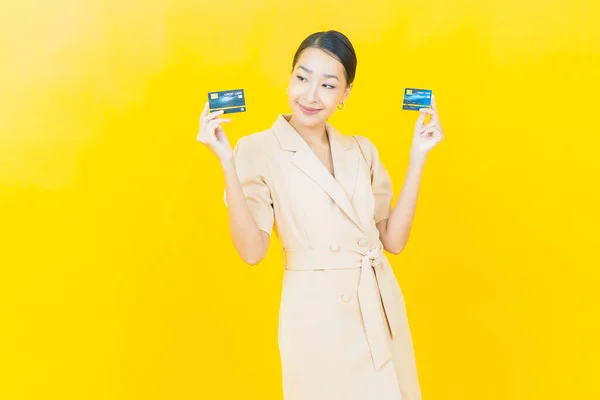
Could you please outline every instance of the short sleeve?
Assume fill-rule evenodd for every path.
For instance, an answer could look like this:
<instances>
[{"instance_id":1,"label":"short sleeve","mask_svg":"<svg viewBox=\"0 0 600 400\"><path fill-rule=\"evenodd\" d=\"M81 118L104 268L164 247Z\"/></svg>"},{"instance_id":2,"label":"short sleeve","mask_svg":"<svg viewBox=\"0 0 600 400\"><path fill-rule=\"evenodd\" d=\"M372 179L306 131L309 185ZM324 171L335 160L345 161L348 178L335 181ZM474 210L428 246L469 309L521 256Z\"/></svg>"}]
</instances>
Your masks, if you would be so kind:
<instances>
[{"instance_id":1,"label":"short sleeve","mask_svg":"<svg viewBox=\"0 0 600 400\"><path fill-rule=\"evenodd\" d=\"M374 218L376 223L389 218L391 211L391 204L393 196L392 182L390 176L380 158L379 153L375 145L367 138L371 154L371 172L372 188L375 201Z\"/></svg>"},{"instance_id":2,"label":"short sleeve","mask_svg":"<svg viewBox=\"0 0 600 400\"><path fill-rule=\"evenodd\" d=\"M237 143L233 150L233 154L236 171L250 211L258 227L270 235L272 231L274 223L274 217L273 204L269 187L267 185L268 168L266 164L265 159L259 148L246 138L241 138ZM226 191L223 196L226 207L227 205Z\"/></svg>"}]
</instances>

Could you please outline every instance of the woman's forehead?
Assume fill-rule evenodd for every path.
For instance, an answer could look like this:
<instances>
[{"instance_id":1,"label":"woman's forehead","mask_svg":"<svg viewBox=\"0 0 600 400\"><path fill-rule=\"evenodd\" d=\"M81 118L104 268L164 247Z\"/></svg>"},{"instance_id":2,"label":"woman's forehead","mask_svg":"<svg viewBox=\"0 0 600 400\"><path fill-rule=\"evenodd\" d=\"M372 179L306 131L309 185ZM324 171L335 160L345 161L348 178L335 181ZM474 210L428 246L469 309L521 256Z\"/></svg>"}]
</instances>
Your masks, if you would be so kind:
<instances>
[{"instance_id":1,"label":"woman's forehead","mask_svg":"<svg viewBox=\"0 0 600 400\"><path fill-rule=\"evenodd\" d=\"M312 71L316 71L318 73L338 73L343 70L343 65L335 58L323 50L316 48L308 48L303 51L298 60L296 67L302 66Z\"/></svg>"}]
</instances>

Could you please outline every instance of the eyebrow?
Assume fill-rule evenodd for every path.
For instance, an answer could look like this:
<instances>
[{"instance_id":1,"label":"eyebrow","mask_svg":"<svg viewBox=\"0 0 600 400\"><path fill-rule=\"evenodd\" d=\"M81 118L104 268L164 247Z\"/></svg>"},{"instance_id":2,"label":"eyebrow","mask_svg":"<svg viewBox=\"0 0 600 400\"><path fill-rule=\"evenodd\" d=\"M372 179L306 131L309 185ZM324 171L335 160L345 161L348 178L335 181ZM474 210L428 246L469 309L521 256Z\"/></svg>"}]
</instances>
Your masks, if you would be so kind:
<instances>
[{"instance_id":1,"label":"eyebrow","mask_svg":"<svg viewBox=\"0 0 600 400\"><path fill-rule=\"evenodd\" d=\"M323 74L324 77L329 78L333 78L339 81L339 78L335 75L327 74ZM312 74L313 71L301 65L300 64L299 68L304 70L308 73Z\"/></svg>"}]
</instances>

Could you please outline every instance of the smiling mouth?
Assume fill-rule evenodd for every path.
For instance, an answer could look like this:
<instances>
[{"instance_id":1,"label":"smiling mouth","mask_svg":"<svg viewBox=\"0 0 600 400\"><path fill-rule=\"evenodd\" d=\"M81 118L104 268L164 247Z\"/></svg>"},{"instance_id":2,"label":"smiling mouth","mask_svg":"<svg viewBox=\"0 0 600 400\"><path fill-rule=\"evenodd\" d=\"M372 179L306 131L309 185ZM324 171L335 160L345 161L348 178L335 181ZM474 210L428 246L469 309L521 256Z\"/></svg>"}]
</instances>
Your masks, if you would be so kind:
<instances>
[{"instance_id":1,"label":"smiling mouth","mask_svg":"<svg viewBox=\"0 0 600 400\"><path fill-rule=\"evenodd\" d=\"M322 109L318 109L307 107L304 106L299 103L297 104L304 110L308 112L316 112L321 110Z\"/></svg>"}]
</instances>

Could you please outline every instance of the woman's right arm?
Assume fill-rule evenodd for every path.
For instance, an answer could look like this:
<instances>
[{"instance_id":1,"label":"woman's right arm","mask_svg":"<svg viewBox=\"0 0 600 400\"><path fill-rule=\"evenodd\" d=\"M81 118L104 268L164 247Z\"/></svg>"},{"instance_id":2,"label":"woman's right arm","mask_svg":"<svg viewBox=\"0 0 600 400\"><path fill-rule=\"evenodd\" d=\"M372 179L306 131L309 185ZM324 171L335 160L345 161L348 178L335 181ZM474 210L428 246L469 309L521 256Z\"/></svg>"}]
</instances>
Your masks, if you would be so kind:
<instances>
[{"instance_id":1,"label":"woman's right arm","mask_svg":"<svg viewBox=\"0 0 600 400\"><path fill-rule=\"evenodd\" d=\"M243 261L250 265L257 265L265 256L269 245L270 235L259 228L250 210L236 171L234 157L230 158L222 162L225 182L226 198L228 213L230 235L237 251Z\"/></svg>"},{"instance_id":2,"label":"woman's right arm","mask_svg":"<svg viewBox=\"0 0 600 400\"><path fill-rule=\"evenodd\" d=\"M221 125L232 120L225 118L218 118L223 114L222 110L208 114L209 106L207 102L200 117L200 128L196 139L205 145L219 160L224 174L226 190L226 201L228 213L230 235L237 252L245 263L252 265L259 263L265 256L268 248L270 236L266 231L260 229L251 212L236 169L232 148ZM260 219L265 229L269 229L270 217L268 222L263 222L268 219L264 217Z\"/></svg>"}]
</instances>

